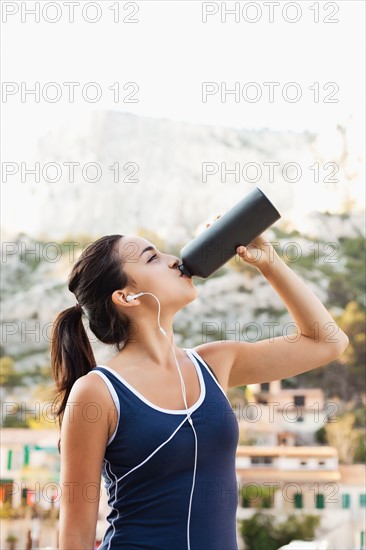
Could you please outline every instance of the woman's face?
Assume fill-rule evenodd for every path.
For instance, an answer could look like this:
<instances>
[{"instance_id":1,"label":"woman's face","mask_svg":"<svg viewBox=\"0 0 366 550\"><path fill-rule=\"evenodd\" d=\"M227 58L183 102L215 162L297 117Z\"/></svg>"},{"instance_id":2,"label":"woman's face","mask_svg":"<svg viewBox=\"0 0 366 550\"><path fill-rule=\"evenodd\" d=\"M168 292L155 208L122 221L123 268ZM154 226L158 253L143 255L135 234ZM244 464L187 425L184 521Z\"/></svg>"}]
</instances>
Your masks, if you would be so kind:
<instances>
[{"instance_id":1,"label":"woman's face","mask_svg":"<svg viewBox=\"0 0 366 550\"><path fill-rule=\"evenodd\" d=\"M164 253L155 248L154 244L144 238L132 235L126 235L120 239L119 245L120 255L124 262L124 269L132 278L136 284L136 289L127 289L129 294L133 294L141 292L150 292L156 295L161 304L170 305L175 309L179 309L197 297L197 290L190 278L182 277L180 270L176 268L180 263L179 258L173 255Z\"/></svg>"}]
</instances>

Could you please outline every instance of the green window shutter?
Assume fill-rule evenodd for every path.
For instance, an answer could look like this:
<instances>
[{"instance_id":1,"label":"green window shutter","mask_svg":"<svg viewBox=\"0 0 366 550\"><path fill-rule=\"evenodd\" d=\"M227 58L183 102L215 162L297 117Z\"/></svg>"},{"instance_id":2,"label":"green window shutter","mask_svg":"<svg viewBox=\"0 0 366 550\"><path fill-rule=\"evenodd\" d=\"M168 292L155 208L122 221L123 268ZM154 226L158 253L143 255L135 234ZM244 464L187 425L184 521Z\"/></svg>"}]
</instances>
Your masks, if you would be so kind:
<instances>
[{"instance_id":1,"label":"green window shutter","mask_svg":"<svg viewBox=\"0 0 366 550\"><path fill-rule=\"evenodd\" d=\"M316 508L319 509L324 509L325 507L325 500L324 495L319 493L320 494L316 494Z\"/></svg>"},{"instance_id":2,"label":"green window shutter","mask_svg":"<svg viewBox=\"0 0 366 550\"><path fill-rule=\"evenodd\" d=\"M9 470L13 469L12 468L12 458L13 452L10 448L8 451L7 468Z\"/></svg>"},{"instance_id":3,"label":"green window shutter","mask_svg":"<svg viewBox=\"0 0 366 550\"><path fill-rule=\"evenodd\" d=\"M244 497L242 499L242 507L245 508L250 508L250 500L248 498Z\"/></svg>"},{"instance_id":4,"label":"green window shutter","mask_svg":"<svg viewBox=\"0 0 366 550\"><path fill-rule=\"evenodd\" d=\"M294 499L294 504L295 508L303 508L303 495L300 493L296 493Z\"/></svg>"},{"instance_id":5,"label":"green window shutter","mask_svg":"<svg viewBox=\"0 0 366 550\"><path fill-rule=\"evenodd\" d=\"M26 444L24 447L24 466L28 466L29 464L29 448Z\"/></svg>"},{"instance_id":6,"label":"green window shutter","mask_svg":"<svg viewBox=\"0 0 366 550\"><path fill-rule=\"evenodd\" d=\"M359 495L359 499L360 507L366 507L366 493L364 493Z\"/></svg>"},{"instance_id":7,"label":"green window shutter","mask_svg":"<svg viewBox=\"0 0 366 550\"><path fill-rule=\"evenodd\" d=\"M350 507L350 495L348 494L342 494L342 508L345 509L349 509Z\"/></svg>"}]
</instances>

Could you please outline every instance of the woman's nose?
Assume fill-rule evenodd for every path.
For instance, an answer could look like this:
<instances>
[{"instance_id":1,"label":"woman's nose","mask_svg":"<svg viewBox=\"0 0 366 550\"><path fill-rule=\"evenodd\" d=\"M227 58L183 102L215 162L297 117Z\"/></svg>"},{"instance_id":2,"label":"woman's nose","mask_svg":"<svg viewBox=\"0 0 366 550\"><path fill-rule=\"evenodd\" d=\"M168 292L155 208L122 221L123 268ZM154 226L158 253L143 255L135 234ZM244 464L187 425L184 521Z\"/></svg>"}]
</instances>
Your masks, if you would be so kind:
<instances>
[{"instance_id":1,"label":"woman's nose","mask_svg":"<svg viewBox=\"0 0 366 550\"><path fill-rule=\"evenodd\" d=\"M169 266L172 268L177 268L177 267L180 263L180 262L179 258L178 258L174 256L170 261Z\"/></svg>"}]
</instances>

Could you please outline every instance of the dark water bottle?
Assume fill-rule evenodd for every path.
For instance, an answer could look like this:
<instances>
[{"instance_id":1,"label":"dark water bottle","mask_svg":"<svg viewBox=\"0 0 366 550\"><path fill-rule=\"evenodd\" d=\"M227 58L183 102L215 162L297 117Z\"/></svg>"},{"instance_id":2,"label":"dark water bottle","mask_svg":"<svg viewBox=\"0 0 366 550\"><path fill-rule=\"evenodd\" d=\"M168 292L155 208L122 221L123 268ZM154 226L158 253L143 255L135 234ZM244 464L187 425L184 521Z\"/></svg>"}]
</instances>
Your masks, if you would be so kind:
<instances>
[{"instance_id":1,"label":"dark water bottle","mask_svg":"<svg viewBox=\"0 0 366 550\"><path fill-rule=\"evenodd\" d=\"M255 188L208 228L204 230L181 250L182 263L178 267L183 274L189 277L196 276L202 278L207 278L235 255L237 247L241 245L246 246L255 238L278 220L281 216L277 210L265 195L259 188Z\"/></svg>"}]
</instances>

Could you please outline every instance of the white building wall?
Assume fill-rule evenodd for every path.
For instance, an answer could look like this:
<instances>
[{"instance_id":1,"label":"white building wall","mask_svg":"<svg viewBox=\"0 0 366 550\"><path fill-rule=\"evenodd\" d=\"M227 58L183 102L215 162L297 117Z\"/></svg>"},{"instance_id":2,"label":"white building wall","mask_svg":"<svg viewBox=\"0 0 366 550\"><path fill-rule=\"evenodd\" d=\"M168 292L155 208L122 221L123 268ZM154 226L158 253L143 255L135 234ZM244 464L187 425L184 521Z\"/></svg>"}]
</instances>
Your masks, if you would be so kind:
<instances>
[{"instance_id":1,"label":"white building wall","mask_svg":"<svg viewBox=\"0 0 366 550\"><path fill-rule=\"evenodd\" d=\"M311 457L305 456L303 457L280 457L277 463L279 469L292 470L314 470L318 471L327 470L338 470L338 461L336 457ZM301 462L305 462L307 464L302 465Z\"/></svg>"},{"instance_id":2,"label":"white building wall","mask_svg":"<svg viewBox=\"0 0 366 550\"><path fill-rule=\"evenodd\" d=\"M310 411L306 410L302 407L293 408L289 408L283 409L276 409L275 414L275 424L277 431L288 431L309 432L313 433L324 426L326 422L326 412L321 410L319 411ZM303 421L297 421L301 417Z\"/></svg>"}]
</instances>

